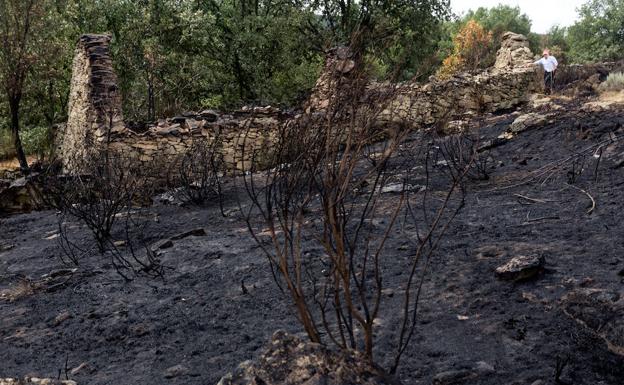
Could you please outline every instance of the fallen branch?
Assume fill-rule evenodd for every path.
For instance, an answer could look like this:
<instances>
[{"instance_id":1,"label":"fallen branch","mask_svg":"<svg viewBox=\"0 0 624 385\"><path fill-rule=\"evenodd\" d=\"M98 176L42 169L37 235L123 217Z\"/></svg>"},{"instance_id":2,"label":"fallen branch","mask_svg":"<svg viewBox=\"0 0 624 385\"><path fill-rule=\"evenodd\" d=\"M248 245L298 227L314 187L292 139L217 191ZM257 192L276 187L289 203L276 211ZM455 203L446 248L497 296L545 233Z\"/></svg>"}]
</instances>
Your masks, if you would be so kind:
<instances>
[{"instance_id":1,"label":"fallen branch","mask_svg":"<svg viewBox=\"0 0 624 385\"><path fill-rule=\"evenodd\" d=\"M585 190L575 186L569 184L569 186L585 194L591 201L592 205L590 209L587 212L588 215L591 215L594 210L595 210L596 206L596 202L592 195L590 194Z\"/></svg>"},{"instance_id":2,"label":"fallen branch","mask_svg":"<svg viewBox=\"0 0 624 385\"><path fill-rule=\"evenodd\" d=\"M512 194L515 196L526 200L531 202L538 203L547 203L549 202L544 200L533 198L532 198L519 194Z\"/></svg>"}]
</instances>

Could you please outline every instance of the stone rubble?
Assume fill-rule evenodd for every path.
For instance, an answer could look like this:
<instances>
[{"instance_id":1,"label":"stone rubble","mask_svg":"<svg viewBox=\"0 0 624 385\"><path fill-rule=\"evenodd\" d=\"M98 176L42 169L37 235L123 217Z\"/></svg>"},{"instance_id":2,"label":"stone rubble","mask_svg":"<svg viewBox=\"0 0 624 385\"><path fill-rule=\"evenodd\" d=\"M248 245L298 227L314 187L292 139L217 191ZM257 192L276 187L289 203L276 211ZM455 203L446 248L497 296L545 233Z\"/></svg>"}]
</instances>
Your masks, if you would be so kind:
<instances>
[{"instance_id":1,"label":"stone rubble","mask_svg":"<svg viewBox=\"0 0 624 385\"><path fill-rule=\"evenodd\" d=\"M294 385L343 385L347 384L370 385L401 385L398 380L385 374L383 370L367 362L362 355L354 351L341 353L332 351L321 345L304 341L283 331L275 332L269 345L255 361L243 361L235 371L226 375L219 381L217 385L281 385L285 384Z\"/></svg>"},{"instance_id":2,"label":"stone rubble","mask_svg":"<svg viewBox=\"0 0 624 385\"><path fill-rule=\"evenodd\" d=\"M0 385L77 385L77 382L70 380L57 380L48 378L26 377L24 379L6 378L0 378Z\"/></svg>"}]
</instances>

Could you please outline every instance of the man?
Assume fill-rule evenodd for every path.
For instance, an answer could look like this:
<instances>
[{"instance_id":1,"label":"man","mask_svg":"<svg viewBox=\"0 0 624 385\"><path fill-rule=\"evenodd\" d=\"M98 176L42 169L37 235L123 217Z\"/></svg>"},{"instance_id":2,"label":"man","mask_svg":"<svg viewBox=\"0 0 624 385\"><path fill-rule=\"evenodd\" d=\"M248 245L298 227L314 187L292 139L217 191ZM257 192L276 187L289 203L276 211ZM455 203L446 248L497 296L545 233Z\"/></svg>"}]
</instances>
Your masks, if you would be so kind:
<instances>
[{"instance_id":1,"label":"man","mask_svg":"<svg viewBox=\"0 0 624 385\"><path fill-rule=\"evenodd\" d=\"M550 55L548 48L543 51L543 57L534 63L542 66L544 70L544 80L545 90L548 95L552 92L554 84L554 75L558 65L558 63L555 57Z\"/></svg>"}]
</instances>

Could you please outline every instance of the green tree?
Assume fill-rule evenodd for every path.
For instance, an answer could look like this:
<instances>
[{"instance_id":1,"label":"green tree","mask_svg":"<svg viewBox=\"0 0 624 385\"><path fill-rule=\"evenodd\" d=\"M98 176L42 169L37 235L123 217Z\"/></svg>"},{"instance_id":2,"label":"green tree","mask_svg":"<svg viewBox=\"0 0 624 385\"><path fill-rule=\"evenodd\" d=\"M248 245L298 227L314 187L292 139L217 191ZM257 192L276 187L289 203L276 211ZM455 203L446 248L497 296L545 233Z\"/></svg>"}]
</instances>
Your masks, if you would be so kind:
<instances>
[{"instance_id":1,"label":"green tree","mask_svg":"<svg viewBox=\"0 0 624 385\"><path fill-rule=\"evenodd\" d=\"M442 53L443 57L447 57L453 54L453 40L458 33L471 21L475 21L487 31L492 33L492 38L486 56L481 62L482 67L492 66L496 57L496 53L500 47L503 33L510 31L528 36L533 51L539 49L539 36L531 32L531 27L532 23L529 17L521 11L520 7L514 7L502 4L497 6L489 8L485 7L480 7L475 10L470 10L464 15L453 22L447 24L446 28L447 34L441 44L443 48Z\"/></svg>"},{"instance_id":2,"label":"green tree","mask_svg":"<svg viewBox=\"0 0 624 385\"><path fill-rule=\"evenodd\" d=\"M568 61L568 53L569 49L568 38L568 29L565 27L557 26L553 26L547 33L547 34L541 37L541 47L550 49L551 54L555 56L560 64L566 64Z\"/></svg>"},{"instance_id":3,"label":"green tree","mask_svg":"<svg viewBox=\"0 0 624 385\"><path fill-rule=\"evenodd\" d=\"M6 103L10 118L9 123L13 144L21 169L24 174L28 173L29 167L20 136L21 125L22 121L21 109L25 104L30 105L36 100L40 103L39 107L43 112L43 116L50 121L54 120L56 112L56 105L54 85L54 80L57 76L55 63L58 58L56 54L57 45L54 36L59 27L54 17L57 16L52 2L43 0L0 0L0 72L0 81L4 90L2 103ZM24 98L29 100L24 104Z\"/></svg>"},{"instance_id":4,"label":"green tree","mask_svg":"<svg viewBox=\"0 0 624 385\"><path fill-rule=\"evenodd\" d=\"M569 47L569 55L571 60L577 62L592 62L608 60L616 60L622 58L622 52L624 48L624 0L591 0L579 8L580 21L569 27L567 40Z\"/></svg>"},{"instance_id":5,"label":"green tree","mask_svg":"<svg viewBox=\"0 0 624 385\"><path fill-rule=\"evenodd\" d=\"M309 5L314 12L321 15L314 26L307 29L307 33L312 32L312 40L317 42L317 46L349 45L379 61L383 67L391 68L399 74L403 79L430 72L431 58L435 56L444 26L444 22L450 18L450 0L401 0L393 1L371 0L356 1L346 0L313 0Z\"/></svg>"}]
</instances>

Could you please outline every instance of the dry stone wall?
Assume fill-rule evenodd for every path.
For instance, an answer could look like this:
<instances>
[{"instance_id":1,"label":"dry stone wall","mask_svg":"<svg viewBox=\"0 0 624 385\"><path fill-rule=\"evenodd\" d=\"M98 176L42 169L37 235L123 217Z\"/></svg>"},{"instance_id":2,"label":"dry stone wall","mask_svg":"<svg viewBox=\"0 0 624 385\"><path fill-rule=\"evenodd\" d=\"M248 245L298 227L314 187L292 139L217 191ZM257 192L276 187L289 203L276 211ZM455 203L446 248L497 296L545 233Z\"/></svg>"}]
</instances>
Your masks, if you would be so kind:
<instances>
[{"instance_id":1,"label":"dry stone wall","mask_svg":"<svg viewBox=\"0 0 624 385\"><path fill-rule=\"evenodd\" d=\"M159 168L175 167L175 159L186 152L194 140L219 138L224 159L228 168L234 170L249 169L253 157L267 160L280 126L292 123L303 116L289 114L272 107L250 108L226 114L213 111L205 111L162 120L144 129L134 130L123 125L120 100L108 48L110 37L103 35L84 35L79 39L74 60L69 107L69 119L61 139L60 154L68 171L73 172L69 160L87 156L90 150L105 144L134 156L146 164L160 163ZM536 66L531 66L527 38L509 32L505 36L495 67L478 74L460 74L447 80L433 80L424 86L416 83L391 84L373 83L367 88L372 95L387 95L380 102L387 107L379 116L379 126L396 124L415 129L442 121L457 120L469 115L512 108L527 101L531 94L542 89L541 70ZM349 83L338 80L354 76L356 65L354 59L347 49L338 48L327 58L325 68L308 100L303 106L303 114L322 114L332 94L341 91L334 86Z\"/></svg>"}]
</instances>

